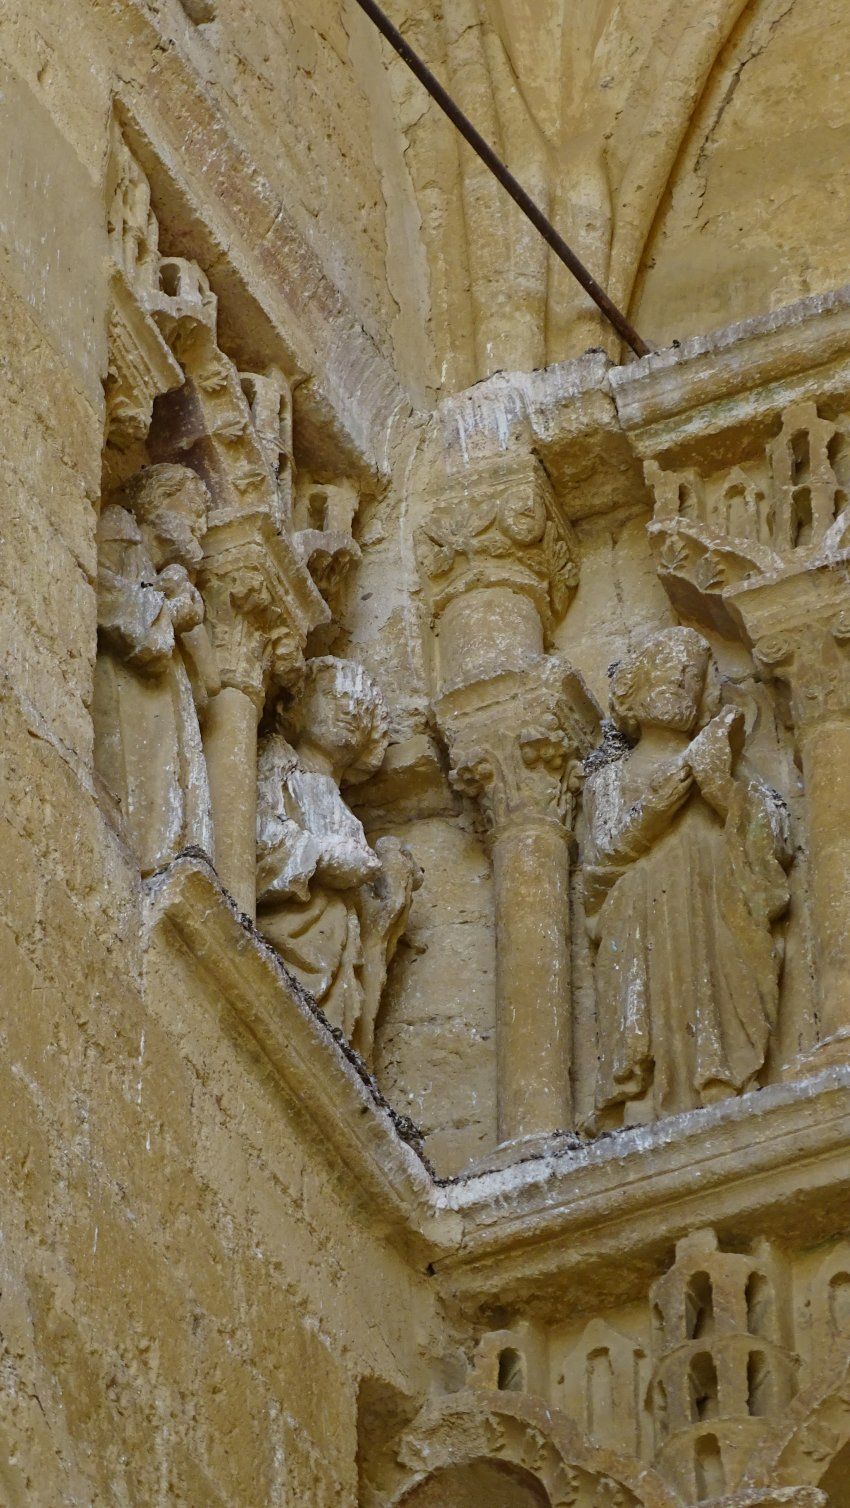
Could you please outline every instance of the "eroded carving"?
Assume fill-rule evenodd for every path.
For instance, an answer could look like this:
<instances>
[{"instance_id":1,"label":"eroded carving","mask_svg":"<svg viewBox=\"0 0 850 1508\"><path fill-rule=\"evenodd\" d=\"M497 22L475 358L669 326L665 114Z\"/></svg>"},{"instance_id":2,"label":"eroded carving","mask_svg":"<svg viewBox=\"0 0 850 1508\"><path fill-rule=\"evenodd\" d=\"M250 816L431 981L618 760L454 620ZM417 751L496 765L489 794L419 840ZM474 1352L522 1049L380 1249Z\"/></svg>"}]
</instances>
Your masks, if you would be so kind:
<instances>
[{"instance_id":1,"label":"eroded carving","mask_svg":"<svg viewBox=\"0 0 850 1508\"><path fill-rule=\"evenodd\" d=\"M443 612L457 596L482 588L504 587L532 600L546 631L563 617L578 584L577 550L569 525L558 516L549 482L540 465L531 457L501 458L498 466L488 465L475 475L464 474L461 483L442 487L440 499L418 537L420 569L428 584L435 613Z\"/></svg>"},{"instance_id":2,"label":"eroded carving","mask_svg":"<svg viewBox=\"0 0 850 1508\"><path fill-rule=\"evenodd\" d=\"M586 910L596 954L599 1065L596 1093L596 1124L609 1126L688 1109L741 1092L758 1080L776 1017L782 945L773 928L788 904L789 833L784 802L761 778L742 769L743 717L737 709L722 708L709 646L694 630L680 628L663 631L613 669L610 707L615 724L635 744L629 753L602 765L589 776L585 796L590 833L584 876Z\"/></svg>"},{"instance_id":3,"label":"eroded carving","mask_svg":"<svg viewBox=\"0 0 850 1508\"><path fill-rule=\"evenodd\" d=\"M657 506L651 531L661 544L660 576L679 611L745 643L764 678L774 682L788 707L805 786L812 930L816 970L820 1042L818 1056L845 1061L850 1041L850 997L847 986L850 940L844 896L849 849L839 815L847 808L846 793L838 787L848 766L846 736L850 706L850 622L848 508L850 457L847 413L831 417L811 400L789 405L773 438L754 455L740 451L735 467L704 477L694 470L671 472L649 461L646 472L655 489Z\"/></svg>"},{"instance_id":4,"label":"eroded carving","mask_svg":"<svg viewBox=\"0 0 850 1508\"><path fill-rule=\"evenodd\" d=\"M408 852L393 838L379 839L375 849L368 844L362 825L342 799L339 783L364 780L380 766L387 746L386 708L375 682L354 662L325 657L309 662L304 693L283 720L285 732L273 731L262 740L259 763L258 880L259 924L288 967L321 1006L328 1019L369 1059L386 972L406 923L418 872Z\"/></svg>"},{"instance_id":5,"label":"eroded carving","mask_svg":"<svg viewBox=\"0 0 850 1508\"><path fill-rule=\"evenodd\" d=\"M218 669L206 626L203 600L194 583L206 527L208 498L202 482L187 468L162 464L145 469L107 503L99 521L99 647L94 686L95 757L97 771L118 808L126 834L145 874L162 866L191 844L212 853L210 797L199 722L209 699L220 687Z\"/></svg>"},{"instance_id":6,"label":"eroded carving","mask_svg":"<svg viewBox=\"0 0 850 1508\"><path fill-rule=\"evenodd\" d=\"M754 1449L768 1437L770 1419L781 1418L796 1390L797 1358L792 1348L789 1300L783 1270L775 1253L762 1243L751 1254L722 1252L713 1230L696 1232L678 1244L675 1265L652 1289L654 1370L651 1388L658 1468L688 1501L718 1496L737 1487Z\"/></svg>"}]
</instances>

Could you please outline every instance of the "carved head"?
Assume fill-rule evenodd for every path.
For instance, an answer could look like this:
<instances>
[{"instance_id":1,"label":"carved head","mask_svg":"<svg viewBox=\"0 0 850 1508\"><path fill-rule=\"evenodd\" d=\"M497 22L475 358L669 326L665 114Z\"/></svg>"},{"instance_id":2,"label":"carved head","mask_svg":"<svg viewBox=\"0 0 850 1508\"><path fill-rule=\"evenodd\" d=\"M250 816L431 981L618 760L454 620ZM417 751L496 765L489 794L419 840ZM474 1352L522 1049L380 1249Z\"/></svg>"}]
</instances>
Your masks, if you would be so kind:
<instances>
[{"instance_id":1,"label":"carved head","mask_svg":"<svg viewBox=\"0 0 850 1508\"><path fill-rule=\"evenodd\" d=\"M128 509L135 517L141 529L146 548L156 569L160 570L177 563L189 569L198 565L202 557L201 541L206 531L209 496L206 486L199 476L186 466L164 463L145 468L129 481L113 500Z\"/></svg>"},{"instance_id":2,"label":"carved head","mask_svg":"<svg viewBox=\"0 0 850 1508\"><path fill-rule=\"evenodd\" d=\"M616 727L630 740L636 740L645 728L656 726L689 735L706 724L719 708L719 689L710 645L694 629L676 626L657 634L613 668L610 689L611 714Z\"/></svg>"},{"instance_id":3,"label":"carved head","mask_svg":"<svg viewBox=\"0 0 850 1508\"><path fill-rule=\"evenodd\" d=\"M385 701L375 681L355 662L326 655L307 662L304 690L288 720L297 749L312 748L324 755L333 768L336 778L351 784L367 779L382 763L388 740L388 717Z\"/></svg>"}]
</instances>

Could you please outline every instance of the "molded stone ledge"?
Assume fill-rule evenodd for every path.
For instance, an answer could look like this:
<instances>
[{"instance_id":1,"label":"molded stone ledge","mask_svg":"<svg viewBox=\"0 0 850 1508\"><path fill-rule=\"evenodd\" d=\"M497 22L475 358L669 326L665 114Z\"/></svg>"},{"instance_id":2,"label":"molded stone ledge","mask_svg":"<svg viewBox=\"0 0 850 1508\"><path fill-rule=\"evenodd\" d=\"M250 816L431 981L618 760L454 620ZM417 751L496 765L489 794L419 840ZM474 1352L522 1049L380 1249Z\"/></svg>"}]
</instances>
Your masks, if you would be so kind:
<instances>
[{"instance_id":1,"label":"molded stone ledge","mask_svg":"<svg viewBox=\"0 0 850 1508\"><path fill-rule=\"evenodd\" d=\"M811 296L767 314L722 328L608 372L608 382L622 427L641 457L669 455L676 464L688 464L696 458L711 462L711 441L718 447L718 464L725 458L720 437L732 429L741 429L756 448L786 406L798 400L850 396L850 289L848 285L826 294Z\"/></svg>"},{"instance_id":2,"label":"molded stone ledge","mask_svg":"<svg viewBox=\"0 0 850 1508\"><path fill-rule=\"evenodd\" d=\"M572 521L644 500L647 507L652 506L640 465L621 429L609 385L610 360L601 352L590 352L579 358L531 372L500 373L439 403L433 420L435 444L449 475L461 473L470 465L522 447L532 449L545 467L563 515Z\"/></svg>"},{"instance_id":3,"label":"molded stone ledge","mask_svg":"<svg viewBox=\"0 0 850 1508\"><path fill-rule=\"evenodd\" d=\"M148 883L146 934L173 932L209 981L210 1009L236 1019L250 1048L260 1053L272 1070L280 1090L326 1155L330 1150L346 1170L373 1220L406 1247L417 1262L428 1262L460 1239L460 1217L439 1205L431 1172L401 1134L399 1122L354 1054L344 1046L271 949L220 886L210 865L202 857L182 857Z\"/></svg>"},{"instance_id":4,"label":"molded stone ledge","mask_svg":"<svg viewBox=\"0 0 850 1508\"><path fill-rule=\"evenodd\" d=\"M733 324L618 367L600 351L529 373L500 373L440 402L433 418L434 442L449 475L464 471L471 464L526 445L544 464L563 514L572 521L641 503L652 506L640 463L649 456L664 456L679 464L723 460L723 437L732 429L744 429L755 446L763 440L788 404L802 399L832 397L850 400L850 289L850 284L827 294L808 297L773 312Z\"/></svg>"},{"instance_id":5,"label":"molded stone ledge","mask_svg":"<svg viewBox=\"0 0 850 1508\"><path fill-rule=\"evenodd\" d=\"M210 1008L238 1023L248 1049L259 1056L321 1150L346 1170L370 1219L419 1264L433 1263L445 1289L466 1306L529 1304L538 1312L556 1314L592 1284L596 1304L642 1298L678 1239L694 1228L711 1224L725 1240L747 1242L756 1233L807 1245L850 1225L850 1068L833 1068L800 1083L777 1085L723 1104L578 1146L574 1138L554 1137L545 1151L496 1170L440 1183L401 1134L402 1126L360 1063L288 975L276 955L226 895L205 859L185 856L148 883L147 936L173 934L209 981Z\"/></svg>"},{"instance_id":6,"label":"molded stone ledge","mask_svg":"<svg viewBox=\"0 0 850 1508\"><path fill-rule=\"evenodd\" d=\"M591 1282L597 1305L644 1296L649 1281L662 1269L675 1242L697 1227L712 1225L727 1242L748 1242L758 1233L806 1246L850 1225L850 1069L834 1068L801 1082L773 1086L717 1106L666 1119L652 1126L624 1131L582 1146L552 1137L549 1152L500 1170L457 1180L444 1190L442 1204L464 1217L461 1246L436 1264L448 1289L465 1302L483 1307L520 1302L557 1315L567 1298L578 1304Z\"/></svg>"},{"instance_id":7,"label":"molded stone ledge","mask_svg":"<svg viewBox=\"0 0 850 1508\"><path fill-rule=\"evenodd\" d=\"M289 377L306 376L297 386L294 401L302 464L356 478L364 490L382 488L389 476L389 449L398 416L410 413L410 405L391 366L327 276L316 254L304 241L274 187L263 177L233 133L208 78L199 70L197 48L188 44L183 16L130 0L109 17L114 63L120 82L118 98L127 138L151 180L157 208L180 234L179 245L171 235L171 251L201 262L222 302L220 332L224 348L239 361L283 365Z\"/></svg>"}]
</instances>

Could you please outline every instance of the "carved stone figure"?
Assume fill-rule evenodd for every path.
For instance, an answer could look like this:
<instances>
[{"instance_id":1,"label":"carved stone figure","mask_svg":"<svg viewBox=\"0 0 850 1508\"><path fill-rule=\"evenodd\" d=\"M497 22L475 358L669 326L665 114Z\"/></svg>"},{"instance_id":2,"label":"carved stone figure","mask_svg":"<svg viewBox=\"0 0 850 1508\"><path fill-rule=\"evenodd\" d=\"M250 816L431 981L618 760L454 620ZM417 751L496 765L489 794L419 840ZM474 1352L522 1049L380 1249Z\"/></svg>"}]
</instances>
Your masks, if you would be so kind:
<instances>
[{"instance_id":1,"label":"carved stone figure","mask_svg":"<svg viewBox=\"0 0 850 1508\"><path fill-rule=\"evenodd\" d=\"M368 1059L387 968L405 926L418 874L412 859L396 838L383 838L371 849L362 826L341 797L339 783L363 781L381 765L387 745L386 708L376 685L357 663L324 656L309 662L304 693L284 724L293 744L281 732L272 732L262 741L259 762L258 846L258 909L260 926L292 972L322 1007L325 1014Z\"/></svg>"},{"instance_id":2,"label":"carved stone figure","mask_svg":"<svg viewBox=\"0 0 850 1508\"><path fill-rule=\"evenodd\" d=\"M147 467L105 505L99 521L98 650L94 689L95 761L97 772L118 808L127 839L137 854L143 875L168 863L182 849L193 844L212 854L210 799L199 721L209 697L218 690L217 666L204 621L204 604L192 578L201 558L201 540L206 528L208 499L204 484L191 470L174 464Z\"/></svg>"},{"instance_id":3,"label":"carved stone figure","mask_svg":"<svg viewBox=\"0 0 850 1508\"><path fill-rule=\"evenodd\" d=\"M769 1035L776 1018L782 948L772 929L789 902L785 871L790 858L786 811L780 797L758 777L737 772L743 744L743 715L736 709L722 708L710 647L693 629L673 627L657 635L613 670L610 709L617 729L635 746L622 757L603 764L590 775L585 793L591 838L584 877L587 920L595 943L599 1062L595 1112L599 1126L634 1123L713 1102L751 1087L764 1065Z\"/></svg>"}]
</instances>

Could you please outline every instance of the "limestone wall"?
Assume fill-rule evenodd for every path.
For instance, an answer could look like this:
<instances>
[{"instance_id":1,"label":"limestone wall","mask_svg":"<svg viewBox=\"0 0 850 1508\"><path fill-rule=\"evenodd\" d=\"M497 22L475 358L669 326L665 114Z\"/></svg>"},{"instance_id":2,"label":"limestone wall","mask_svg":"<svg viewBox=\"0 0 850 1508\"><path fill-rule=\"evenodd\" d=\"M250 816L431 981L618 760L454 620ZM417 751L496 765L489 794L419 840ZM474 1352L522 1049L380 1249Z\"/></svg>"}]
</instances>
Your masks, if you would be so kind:
<instances>
[{"instance_id":1,"label":"limestone wall","mask_svg":"<svg viewBox=\"0 0 850 1508\"><path fill-rule=\"evenodd\" d=\"M590 3L566 27L564 7L478 0L389 7L657 344L772 309L777 315L619 368L615 345L379 45L353 0L7 0L0 31L0 287L0 828L0 1230L0 1499L11 1504L438 1504L502 1491L507 1503L654 1508L719 1499L754 1507L844 1508L850 1430L848 1391L847 719L850 295L779 307L844 282L845 26L829 0ZM631 695L660 668L692 697L673 736L695 840L624 915L608 960L666 906L681 935L709 938L701 971L673 958L650 1052L624 1016L627 1063L603 1093L600 1062L618 1046L589 921L588 874L614 887L656 844L653 824L606 860L600 773L656 774ZM170 630L161 682L197 733L193 774L167 766L165 718L105 729L162 800L141 813L96 770L95 665L112 655L144 701L146 662L108 615L112 589L127 611L159 593ZM201 766L217 833L143 858L135 835L198 792ZM132 500L174 501L204 514L176 557L155 559ZM679 1075L677 1098L653 1100L656 1062L688 1059L695 1036L716 1071ZM199 629L216 673L190 683L182 640ZM124 232L148 260L137 284L122 259ZM126 225L112 223L122 164Z\"/></svg>"},{"instance_id":2,"label":"limestone wall","mask_svg":"<svg viewBox=\"0 0 850 1508\"><path fill-rule=\"evenodd\" d=\"M135 860L101 812L92 762L91 690L96 644L96 519L100 498L109 277L104 188L111 67L108 7L6 7L3 20L2 131L15 150L4 157L0 294L3 357L0 762L2 773L2 1084L3 1238L0 1496L7 1504L353 1502L356 1495L358 1389L364 1376L405 1391L420 1370L433 1323L433 1304L412 1262L376 1231L318 1125L309 1132L283 1101L267 1066L226 1028L215 983L200 977L176 939L144 944L145 899ZM301 166L300 177L328 212L331 198ZM351 225L355 216L336 201L334 223ZM338 62L342 93L351 74Z\"/></svg>"}]
</instances>

